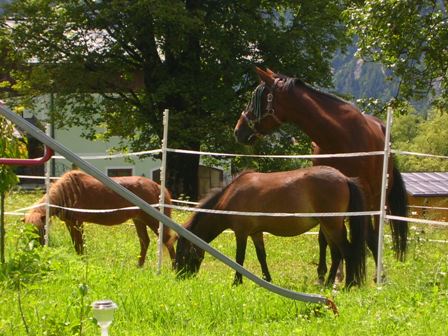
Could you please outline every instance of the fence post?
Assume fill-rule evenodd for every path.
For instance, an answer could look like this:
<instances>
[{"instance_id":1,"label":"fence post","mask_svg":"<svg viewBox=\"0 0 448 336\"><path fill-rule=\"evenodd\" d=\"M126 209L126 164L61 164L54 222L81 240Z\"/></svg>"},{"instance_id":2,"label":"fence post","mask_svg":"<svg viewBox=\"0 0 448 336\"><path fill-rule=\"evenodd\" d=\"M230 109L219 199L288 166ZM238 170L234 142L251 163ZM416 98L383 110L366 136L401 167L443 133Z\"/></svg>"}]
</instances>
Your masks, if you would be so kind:
<instances>
[{"instance_id":1,"label":"fence post","mask_svg":"<svg viewBox=\"0 0 448 336\"><path fill-rule=\"evenodd\" d=\"M49 194L50 184L51 164L51 160L49 160L45 163L44 167L45 173L45 180L46 198L45 213L46 219L45 217L44 236L44 245L47 246L49 245L49 237L50 215L50 198ZM46 124L46 133L50 138L51 136L50 124Z\"/></svg>"},{"instance_id":2,"label":"fence post","mask_svg":"<svg viewBox=\"0 0 448 336\"><path fill-rule=\"evenodd\" d=\"M381 195L380 204L379 227L378 244L377 267L377 275L376 277L378 286L381 285L382 279L382 266L384 238L384 223L386 216L386 199L388 184L388 167L390 152L390 138L392 119L392 108L388 106L387 112L387 116L385 136L384 149L383 165L382 178Z\"/></svg>"},{"instance_id":3,"label":"fence post","mask_svg":"<svg viewBox=\"0 0 448 336\"><path fill-rule=\"evenodd\" d=\"M169 110L165 109L163 113L163 127L162 150L162 159L160 171L160 185L159 208L161 213L164 213L165 192L166 168L167 145L168 137L168 130ZM163 240L164 226L162 222L159 222L158 243L158 262L157 273L160 274L162 266L163 246Z\"/></svg>"}]
</instances>

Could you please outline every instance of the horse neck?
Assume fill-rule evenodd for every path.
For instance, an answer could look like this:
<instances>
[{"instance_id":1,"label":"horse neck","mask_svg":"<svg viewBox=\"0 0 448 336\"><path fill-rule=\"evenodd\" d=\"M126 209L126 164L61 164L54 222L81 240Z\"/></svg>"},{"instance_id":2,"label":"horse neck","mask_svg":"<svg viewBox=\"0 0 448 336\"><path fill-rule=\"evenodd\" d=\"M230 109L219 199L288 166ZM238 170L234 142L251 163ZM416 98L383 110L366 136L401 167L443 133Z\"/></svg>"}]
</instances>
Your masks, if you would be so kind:
<instances>
[{"instance_id":1,"label":"horse neck","mask_svg":"<svg viewBox=\"0 0 448 336\"><path fill-rule=\"evenodd\" d=\"M349 142L347 139L348 134L347 125L353 118L357 119L363 115L359 112L355 107L349 103L316 90L305 85L298 85L293 89L289 95L288 107L292 112L286 121L296 125L306 134L322 149L326 151L340 151L342 144Z\"/></svg>"},{"instance_id":2,"label":"horse neck","mask_svg":"<svg viewBox=\"0 0 448 336\"><path fill-rule=\"evenodd\" d=\"M36 213L40 215L45 216L46 214L46 208L45 203L47 203L47 200L45 195L36 205L40 205L32 210L32 211L35 215ZM50 208L50 218L52 214L52 209L53 208Z\"/></svg>"},{"instance_id":3,"label":"horse neck","mask_svg":"<svg viewBox=\"0 0 448 336\"><path fill-rule=\"evenodd\" d=\"M221 215L217 215L205 213L196 213L189 224L191 228L191 232L193 233L206 242L209 243L212 241L221 233L227 228L222 224L221 219L224 217Z\"/></svg>"},{"instance_id":4,"label":"horse neck","mask_svg":"<svg viewBox=\"0 0 448 336\"><path fill-rule=\"evenodd\" d=\"M50 217L59 215L60 209L58 208L53 207L50 205L57 205L57 203L54 198L54 197L51 192L47 195L49 195L49 197L45 194L39 202L39 204L43 204L48 203L49 205L49 215ZM46 206L43 205L35 209L37 211L43 215L46 215Z\"/></svg>"}]
</instances>

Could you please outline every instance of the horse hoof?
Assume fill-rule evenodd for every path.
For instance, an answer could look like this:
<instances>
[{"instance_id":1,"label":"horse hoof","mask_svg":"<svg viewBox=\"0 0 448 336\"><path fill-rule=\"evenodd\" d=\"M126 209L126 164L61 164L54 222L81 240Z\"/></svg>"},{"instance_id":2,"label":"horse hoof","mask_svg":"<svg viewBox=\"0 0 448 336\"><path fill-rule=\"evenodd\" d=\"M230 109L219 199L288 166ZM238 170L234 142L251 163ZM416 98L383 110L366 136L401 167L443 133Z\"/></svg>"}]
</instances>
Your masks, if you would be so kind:
<instances>
[{"instance_id":1,"label":"horse hoof","mask_svg":"<svg viewBox=\"0 0 448 336\"><path fill-rule=\"evenodd\" d=\"M381 277L381 283L383 283L387 282L387 278L385 274L382 274ZM377 283L377 276L375 276L373 280L374 280L374 283Z\"/></svg>"},{"instance_id":2,"label":"horse hoof","mask_svg":"<svg viewBox=\"0 0 448 336\"><path fill-rule=\"evenodd\" d=\"M234 287L238 286L242 284L242 279L238 280L235 279L232 284L233 288Z\"/></svg>"}]
</instances>

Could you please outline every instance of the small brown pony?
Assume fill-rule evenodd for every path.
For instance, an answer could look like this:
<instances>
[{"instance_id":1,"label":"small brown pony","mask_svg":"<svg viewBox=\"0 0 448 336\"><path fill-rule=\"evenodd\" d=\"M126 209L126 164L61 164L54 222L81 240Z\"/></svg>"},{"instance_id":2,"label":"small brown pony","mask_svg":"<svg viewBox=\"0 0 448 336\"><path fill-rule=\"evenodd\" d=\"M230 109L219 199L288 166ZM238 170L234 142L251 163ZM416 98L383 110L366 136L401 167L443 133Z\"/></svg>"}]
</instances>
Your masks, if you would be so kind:
<instances>
[{"instance_id":1,"label":"small brown pony","mask_svg":"<svg viewBox=\"0 0 448 336\"><path fill-rule=\"evenodd\" d=\"M376 117L361 113L353 104L335 96L316 89L298 79L285 76L256 67L256 71L261 81L254 91L250 102L237 121L234 132L237 141L244 144L253 144L257 138L270 133L285 123L295 125L310 137L313 142L314 154L324 154L380 151L384 149L385 128L382 122ZM325 165L334 167L348 177L358 177L365 193L367 210L378 210L380 205L383 156L372 156L337 158L320 158L313 160L313 165ZM391 159L389 165L389 180L387 194L387 203L389 211L394 215L407 217L407 195L401 174ZM393 219L390 223L393 245L397 259L404 260L407 248L408 222ZM379 216L374 216L374 225L369 227L368 239L367 243L377 263L379 224ZM326 241L320 233L319 240L321 251L318 272L321 279L326 271L325 257Z\"/></svg>"},{"instance_id":2,"label":"small brown pony","mask_svg":"<svg viewBox=\"0 0 448 336\"><path fill-rule=\"evenodd\" d=\"M130 219L134 222L140 244L140 253L138 265L143 266L150 240L147 232L146 225L156 234L158 234L158 221L140 209L119 210L107 212L83 212L64 209L61 207L84 209L99 209L104 210L131 207L131 203L120 196L96 179L81 171L75 170L64 174L61 178L50 187L49 194L49 203L58 207L50 207L50 216L56 216L66 224L76 251L79 255L83 253L83 222L95 223L102 225L114 225L121 224ZM138 176L127 176L123 177L114 177L113 180L129 190L150 204L159 203L160 187L157 183L147 178ZM30 210L26 215L24 221L38 227L41 242L43 244L44 226L46 215L45 207L41 206ZM175 257L174 243L178 236L168 227L164 227L163 241L173 262ZM165 204L171 204L170 193L165 191ZM171 208L165 208L165 215L171 216ZM38 203L46 203L46 195Z\"/></svg>"},{"instance_id":3,"label":"small brown pony","mask_svg":"<svg viewBox=\"0 0 448 336\"><path fill-rule=\"evenodd\" d=\"M206 209L253 212L278 213L308 213L365 211L363 194L355 180L347 177L334 168L322 166L289 171L269 173L245 172L238 176L226 187L202 201L199 207ZM246 216L235 214L219 214L196 212L189 220L184 227L208 243L225 230L230 229L236 233L236 262L243 266L248 236L252 237L265 281L271 281L271 276L268 269L263 238L263 231L278 236L296 236L308 231L320 223L320 227L330 246L332 259L332 263L326 284L334 284L337 268L343 258L346 262L346 286L361 285L365 278L365 260L366 244L365 240L368 223L366 216L351 216L349 221L350 231L350 242L347 238L347 232L344 222L344 217L339 216L323 217L298 217ZM183 237L179 237L177 246L175 268L180 276L190 275L198 272L205 252ZM234 284L240 284L243 276L237 272L234 279Z\"/></svg>"}]
</instances>

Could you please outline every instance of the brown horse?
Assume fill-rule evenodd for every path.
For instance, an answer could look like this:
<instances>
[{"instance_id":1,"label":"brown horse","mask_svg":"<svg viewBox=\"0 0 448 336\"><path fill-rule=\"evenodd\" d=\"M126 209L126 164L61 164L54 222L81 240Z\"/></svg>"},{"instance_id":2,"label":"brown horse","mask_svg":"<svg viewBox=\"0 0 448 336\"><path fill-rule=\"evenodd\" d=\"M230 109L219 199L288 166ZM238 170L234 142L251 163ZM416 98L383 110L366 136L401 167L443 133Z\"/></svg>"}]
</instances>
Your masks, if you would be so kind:
<instances>
[{"instance_id":1,"label":"brown horse","mask_svg":"<svg viewBox=\"0 0 448 336\"><path fill-rule=\"evenodd\" d=\"M49 188L49 203L57 207L50 207L50 216L56 216L65 222L77 253L82 255L84 246L83 237L83 222L94 223L104 225L118 225L132 218L135 225L140 244L140 253L138 265L143 266L150 240L147 232L146 225L157 235L159 226L158 221L139 209L133 209L106 211L108 209L117 209L131 207L132 204L107 187L96 179L85 173L75 169L65 174ZM159 203L160 187L157 183L147 178L138 176L113 177L113 180L129 190L150 204ZM46 215L45 207L41 206L30 210L26 215L24 221L36 226L39 231L41 244L43 243L44 227ZM174 243L178 237L171 229L164 227L163 241L173 262L175 257ZM74 211L63 208L94 209L102 210L105 212ZM165 204L171 204L170 193L165 191ZM165 208L166 216L171 216L171 209ZM38 203L45 203L47 199L46 194Z\"/></svg>"},{"instance_id":2,"label":"brown horse","mask_svg":"<svg viewBox=\"0 0 448 336\"><path fill-rule=\"evenodd\" d=\"M262 82L255 90L250 103L237 122L234 132L237 141L246 144L252 144L258 137L271 133L283 123L289 123L297 126L313 140L315 154L326 154L377 151L382 151L384 147L384 126L378 118L360 113L354 105L335 96L315 89L300 80L277 74L269 70L265 71L259 68L255 68ZM381 193L382 156L365 156L361 157L333 158L320 158L313 161L313 165L328 165L336 168L347 176L359 178L366 195L368 210L379 210ZM389 169L389 179L387 195L388 210L393 214L400 216L407 216L407 197L401 174L390 160ZM408 223L403 221L390 221L393 241L393 247L399 260L404 260L407 244ZM374 216L374 226L369 228L368 245L377 262L379 223L378 216ZM320 235L321 254L318 271L321 279L326 272L325 255L326 243L324 237Z\"/></svg>"},{"instance_id":3,"label":"brown horse","mask_svg":"<svg viewBox=\"0 0 448 336\"><path fill-rule=\"evenodd\" d=\"M293 236L302 234L320 223L320 227L330 246L332 259L332 264L327 281L328 285L334 282L338 265L343 258L346 262L346 286L363 284L365 276L365 237L368 225L367 216L350 216L350 242L348 241L344 218L340 216L316 217L299 217L287 214L306 213L364 211L365 207L363 195L355 180L347 177L332 167L320 166L291 171L268 173L246 172L238 176L226 187L205 199L198 207L219 210L274 213L285 213L284 217L252 216L244 216L232 213L224 215L220 214L198 212L183 226L208 243L226 229L234 230L236 238L236 262L243 266L248 236L252 237L265 281L272 281L266 262L266 255L263 238L263 231L279 236ZM177 245L175 269L182 275L198 273L205 252L181 236ZM236 272L234 284L242 283L242 275Z\"/></svg>"}]
</instances>

